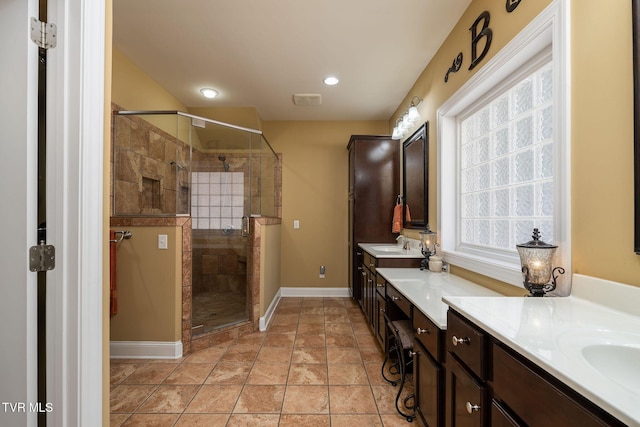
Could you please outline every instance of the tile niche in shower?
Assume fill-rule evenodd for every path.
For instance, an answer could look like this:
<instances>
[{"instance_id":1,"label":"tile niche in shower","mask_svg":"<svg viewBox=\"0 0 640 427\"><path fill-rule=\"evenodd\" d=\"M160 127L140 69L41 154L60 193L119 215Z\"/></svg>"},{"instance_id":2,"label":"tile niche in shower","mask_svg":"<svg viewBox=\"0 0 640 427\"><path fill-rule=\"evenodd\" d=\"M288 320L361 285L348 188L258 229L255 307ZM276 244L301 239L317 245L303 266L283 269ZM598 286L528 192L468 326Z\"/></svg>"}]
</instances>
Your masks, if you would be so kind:
<instances>
[{"instance_id":1,"label":"tile niche in shower","mask_svg":"<svg viewBox=\"0 0 640 427\"><path fill-rule=\"evenodd\" d=\"M192 225L193 229L202 229L230 231L235 230L241 230L244 213L244 172L193 172L192 177L192 194L191 203Z\"/></svg>"}]
</instances>

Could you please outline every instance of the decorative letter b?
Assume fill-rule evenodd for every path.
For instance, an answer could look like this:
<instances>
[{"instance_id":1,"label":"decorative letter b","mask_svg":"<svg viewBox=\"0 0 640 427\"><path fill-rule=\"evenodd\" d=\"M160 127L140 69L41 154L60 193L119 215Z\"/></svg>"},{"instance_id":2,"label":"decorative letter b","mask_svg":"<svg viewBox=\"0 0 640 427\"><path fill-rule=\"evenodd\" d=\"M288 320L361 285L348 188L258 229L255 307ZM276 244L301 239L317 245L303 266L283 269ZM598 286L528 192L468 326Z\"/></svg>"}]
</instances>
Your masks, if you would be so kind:
<instances>
[{"instance_id":1,"label":"decorative letter b","mask_svg":"<svg viewBox=\"0 0 640 427\"><path fill-rule=\"evenodd\" d=\"M480 14L473 24L469 29L472 33L471 56L471 63L468 70L472 70L486 55L491 44L492 38L492 31L489 27L490 15L488 11L485 11ZM478 57L477 52L477 44L483 37L487 37L482 51ZM478 26L481 20L483 23L482 28L478 33Z\"/></svg>"}]
</instances>

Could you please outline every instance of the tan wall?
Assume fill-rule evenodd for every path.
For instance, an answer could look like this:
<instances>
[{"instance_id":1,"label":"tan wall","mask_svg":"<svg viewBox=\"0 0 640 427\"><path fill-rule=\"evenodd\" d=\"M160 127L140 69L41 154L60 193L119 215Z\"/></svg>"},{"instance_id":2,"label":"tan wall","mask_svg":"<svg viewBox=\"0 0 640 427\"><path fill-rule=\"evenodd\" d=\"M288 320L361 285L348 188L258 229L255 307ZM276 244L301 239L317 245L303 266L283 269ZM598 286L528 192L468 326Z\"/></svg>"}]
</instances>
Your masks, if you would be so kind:
<instances>
[{"instance_id":1,"label":"tan wall","mask_svg":"<svg viewBox=\"0 0 640 427\"><path fill-rule=\"evenodd\" d=\"M507 13L503 2L497 2L493 0L474 0L467 9L430 63L419 77L389 122L390 129L394 126L396 119L408 109L412 96L418 96L424 100L419 110L423 121L416 123L415 129L425 121L429 121L429 222L433 230L438 229L437 218L437 131L436 110L480 69L552 1L548 0L522 2L513 13ZM490 27L493 31L492 44L487 54L480 64L470 71L468 70L471 56L471 33L469 29L478 16L485 10L490 11ZM523 295L524 290L453 266L452 271L477 283L508 295ZM463 53L463 63L459 72L450 74L448 83L444 83L444 76L459 52ZM417 234L406 229L403 233L415 238L420 238ZM478 54L482 51L484 40L478 44ZM409 131L408 136L414 130Z\"/></svg>"},{"instance_id":2,"label":"tan wall","mask_svg":"<svg viewBox=\"0 0 640 427\"><path fill-rule=\"evenodd\" d=\"M117 48L113 48L113 82L111 95L114 102L126 109L131 110L174 110L186 112L187 110L186 106L162 87L157 82L153 80Z\"/></svg>"},{"instance_id":3,"label":"tan wall","mask_svg":"<svg viewBox=\"0 0 640 427\"><path fill-rule=\"evenodd\" d=\"M260 265L261 266L260 277L261 288L260 293L260 316L264 316L268 307L272 302L280 287L281 267L281 224L273 225L261 225L261 234Z\"/></svg>"},{"instance_id":4,"label":"tan wall","mask_svg":"<svg viewBox=\"0 0 640 427\"><path fill-rule=\"evenodd\" d=\"M181 340L181 324L182 302L181 298L182 282L182 229L178 227L127 227L132 233L132 238L118 243L117 259L118 314L111 318L111 341L150 341L173 342ZM166 234L168 238L168 250L162 250L157 247L159 234Z\"/></svg>"},{"instance_id":5,"label":"tan wall","mask_svg":"<svg viewBox=\"0 0 640 427\"><path fill-rule=\"evenodd\" d=\"M572 138L571 148L572 164L572 253L573 273L579 273L640 286L640 258L633 253L633 114L631 2L622 0L609 2L587 0L572 3L572 114L571 118ZM429 220L432 225L437 225L437 194L436 147L437 135L436 110L479 69L550 3L550 1L522 2L512 14L505 13L504 4L488 0L474 0L436 56L419 78L390 121L390 128L395 122L395 118L407 109L411 97L417 95L426 100L420 109L423 118L430 122L430 151ZM470 25L483 10L490 10L493 41L489 54L475 70L467 71L469 63L466 59L460 72L450 75L449 84L443 81L444 74L459 51L470 58ZM516 288L458 269L454 271L482 284L509 294L521 292Z\"/></svg>"},{"instance_id":6,"label":"tan wall","mask_svg":"<svg viewBox=\"0 0 640 427\"><path fill-rule=\"evenodd\" d=\"M574 272L640 286L640 258L633 253L633 96L631 2L622 0L604 2L596 0L582 0L572 3L572 38L572 147L572 250Z\"/></svg>"},{"instance_id":7,"label":"tan wall","mask_svg":"<svg viewBox=\"0 0 640 427\"><path fill-rule=\"evenodd\" d=\"M347 251L348 215L347 195L348 189L348 153L346 147L351 134L387 134L387 122L359 121L312 122L308 121L265 121L263 125L265 134L277 153L283 153L282 180L283 189L282 206L282 287L347 287L348 255ZM319 265L326 265L326 279L319 279ZM296 219L300 221L300 229L294 229L292 223Z\"/></svg>"}]
</instances>

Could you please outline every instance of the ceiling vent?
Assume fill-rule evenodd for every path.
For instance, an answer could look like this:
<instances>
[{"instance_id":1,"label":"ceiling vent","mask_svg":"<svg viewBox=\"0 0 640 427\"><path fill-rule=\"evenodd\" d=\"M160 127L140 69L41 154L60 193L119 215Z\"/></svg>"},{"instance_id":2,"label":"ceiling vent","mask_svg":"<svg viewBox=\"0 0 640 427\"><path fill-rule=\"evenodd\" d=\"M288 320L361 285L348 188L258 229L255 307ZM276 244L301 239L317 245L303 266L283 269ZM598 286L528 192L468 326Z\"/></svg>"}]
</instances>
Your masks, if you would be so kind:
<instances>
[{"instance_id":1,"label":"ceiling vent","mask_svg":"<svg viewBox=\"0 0 640 427\"><path fill-rule=\"evenodd\" d=\"M319 94L293 94L293 100L294 104L298 106L316 106L322 104L321 95Z\"/></svg>"}]
</instances>

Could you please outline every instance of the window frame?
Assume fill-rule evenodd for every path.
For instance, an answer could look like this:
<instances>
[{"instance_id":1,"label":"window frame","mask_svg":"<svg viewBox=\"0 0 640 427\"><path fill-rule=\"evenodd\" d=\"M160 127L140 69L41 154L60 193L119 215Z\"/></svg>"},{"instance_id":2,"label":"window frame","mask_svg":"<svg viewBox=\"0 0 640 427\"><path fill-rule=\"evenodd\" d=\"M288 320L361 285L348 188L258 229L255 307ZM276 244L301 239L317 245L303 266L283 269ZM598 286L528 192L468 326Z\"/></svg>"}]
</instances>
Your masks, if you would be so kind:
<instances>
[{"instance_id":1,"label":"window frame","mask_svg":"<svg viewBox=\"0 0 640 427\"><path fill-rule=\"evenodd\" d=\"M513 85L513 79L522 75L521 69L531 69L550 49L553 62L553 71L554 209L554 239L552 243L558 245L554 265L564 267L567 272L571 272L571 238L570 147L571 143L570 66L569 40L570 35L569 0L555 0L474 75L437 110L438 192L438 232L441 237L441 249L445 260L453 265L523 288L520 264L515 248L513 253L495 250L465 249L459 245L460 228L458 221L459 203L458 116L478 104L482 98L495 96L496 90L505 90ZM568 295L570 290L570 274L566 274L558 285L557 295Z\"/></svg>"}]
</instances>

